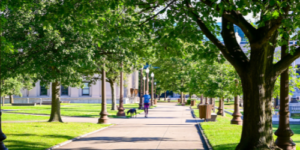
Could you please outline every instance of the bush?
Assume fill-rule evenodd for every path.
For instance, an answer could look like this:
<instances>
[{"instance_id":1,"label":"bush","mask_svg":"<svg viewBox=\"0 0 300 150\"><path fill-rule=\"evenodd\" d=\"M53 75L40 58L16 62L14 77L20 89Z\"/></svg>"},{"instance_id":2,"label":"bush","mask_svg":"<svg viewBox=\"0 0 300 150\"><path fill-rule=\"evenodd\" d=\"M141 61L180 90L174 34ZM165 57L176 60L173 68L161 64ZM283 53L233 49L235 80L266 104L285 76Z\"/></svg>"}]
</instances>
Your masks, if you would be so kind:
<instances>
[{"instance_id":1,"label":"bush","mask_svg":"<svg viewBox=\"0 0 300 150\"><path fill-rule=\"evenodd\" d=\"M187 102L188 105L192 104L191 103L191 99L188 99Z\"/></svg>"}]
</instances>

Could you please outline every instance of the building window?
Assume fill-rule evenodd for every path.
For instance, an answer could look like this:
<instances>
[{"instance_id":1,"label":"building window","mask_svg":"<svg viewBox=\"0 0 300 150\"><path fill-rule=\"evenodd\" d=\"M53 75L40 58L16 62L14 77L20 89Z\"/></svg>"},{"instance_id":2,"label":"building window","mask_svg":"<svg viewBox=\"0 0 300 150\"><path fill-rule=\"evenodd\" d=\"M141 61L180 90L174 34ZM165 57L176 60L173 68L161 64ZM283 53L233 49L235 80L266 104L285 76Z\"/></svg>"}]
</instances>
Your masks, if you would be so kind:
<instances>
[{"instance_id":1,"label":"building window","mask_svg":"<svg viewBox=\"0 0 300 150\"><path fill-rule=\"evenodd\" d=\"M47 95L47 90L45 86L41 86L40 91L40 95Z\"/></svg>"},{"instance_id":2,"label":"building window","mask_svg":"<svg viewBox=\"0 0 300 150\"><path fill-rule=\"evenodd\" d=\"M88 83L84 83L84 88L82 90L82 95L89 95L90 91L90 86L89 88Z\"/></svg>"},{"instance_id":3,"label":"building window","mask_svg":"<svg viewBox=\"0 0 300 150\"><path fill-rule=\"evenodd\" d=\"M68 95L68 87L61 86L61 95Z\"/></svg>"}]
</instances>

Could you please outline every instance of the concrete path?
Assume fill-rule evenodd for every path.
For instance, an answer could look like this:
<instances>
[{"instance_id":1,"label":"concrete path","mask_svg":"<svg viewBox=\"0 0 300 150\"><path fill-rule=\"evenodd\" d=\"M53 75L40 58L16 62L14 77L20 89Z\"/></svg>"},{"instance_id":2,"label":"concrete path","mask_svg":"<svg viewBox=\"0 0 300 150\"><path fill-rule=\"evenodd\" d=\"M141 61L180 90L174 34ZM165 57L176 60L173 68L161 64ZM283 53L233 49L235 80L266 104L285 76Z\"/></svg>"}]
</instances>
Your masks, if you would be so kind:
<instances>
[{"instance_id":1,"label":"concrete path","mask_svg":"<svg viewBox=\"0 0 300 150\"><path fill-rule=\"evenodd\" d=\"M144 114L143 113L137 116L137 118L127 119L111 119L111 122L116 123L116 125L95 133L76 141L72 142L61 147L56 149L65 150L79 150L102 149L195 149L204 150L198 131L195 125L195 120L193 119L189 108L184 106L175 106L175 104L165 103L159 103L157 108L149 110L149 114L148 118L144 118Z\"/></svg>"}]
</instances>

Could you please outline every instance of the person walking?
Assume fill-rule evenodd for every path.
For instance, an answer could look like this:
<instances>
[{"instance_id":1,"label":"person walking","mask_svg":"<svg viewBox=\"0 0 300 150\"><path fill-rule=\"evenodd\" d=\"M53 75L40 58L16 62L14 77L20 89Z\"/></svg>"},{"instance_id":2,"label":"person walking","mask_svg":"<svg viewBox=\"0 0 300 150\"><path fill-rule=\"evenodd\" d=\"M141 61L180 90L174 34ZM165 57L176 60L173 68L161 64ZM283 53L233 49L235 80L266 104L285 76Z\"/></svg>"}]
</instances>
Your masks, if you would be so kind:
<instances>
[{"instance_id":1,"label":"person walking","mask_svg":"<svg viewBox=\"0 0 300 150\"><path fill-rule=\"evenodd\" d=\"M144 97L143 95L144 101L144 107L145 117L146 119L148 115L148 111L150 104L150 100L151 98L149 94L148 95L148 91L146 91Z\"/></svg>"}]
</instances>

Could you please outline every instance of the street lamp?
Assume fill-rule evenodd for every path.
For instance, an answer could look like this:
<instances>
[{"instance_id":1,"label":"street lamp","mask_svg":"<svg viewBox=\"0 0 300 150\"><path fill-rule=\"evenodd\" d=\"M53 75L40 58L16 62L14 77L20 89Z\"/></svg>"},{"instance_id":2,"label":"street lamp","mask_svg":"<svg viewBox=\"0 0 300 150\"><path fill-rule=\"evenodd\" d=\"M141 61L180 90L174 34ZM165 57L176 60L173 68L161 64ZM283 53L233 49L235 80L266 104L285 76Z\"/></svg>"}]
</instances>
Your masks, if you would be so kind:
<instances>
[{"instance_id":1,"label":"street lamp","mask_svg":"<svg viewBox=\"0 0 300 150\"><path fill-rule=\"evenodd\" d=\"M150 92L149 91L149 71L150 71L148 67L146 70L146 91Z\"/></svg>"},{"instance_id":2,"label":"street lamp","mask_svg":"<svg viewBox=\"0 0 300 150\"><path fill-rule=\"evenodd\" d=\"M98 120L98 124L106 124L110 123L107 121L109 120L107 111L106 106L106 84L105 86L106 80L106 73L104 67L105 69L105 65L103 62L102 77L102 101L101 105L102 109L101 107L100 118Z\"/></svg>"},{"instance_id":3,"label":"street lamp","mask_svg":"<svg viewBox=\"0 0 300 150\"><path fill-rule=\"evenodd\" d=\"M232 124L242 125L242 121L243 122L241 118L242 115L241 114L239 111L239 97L236 91L235 95L234 100L234 113L232 114L233 118L231 121L231 125ZM236 90L238 89L238 81L239 80L235 79L236 86Z\"/></svg>"},{"instance_id":4,"label":"street lamp","mask_svg":"<svg viewBox=\"0 0 300 150\"><path fill-rule=\"evenodd\" d=\"M120 73L120 93L119 106L117 114L117 116L124 117L126 116L124 110L125 110L123 106L123 64L121 61L121 69L122 69Z\"/></svg>"},{"instance_id":5,"label":"street lamp","mask_svg":"<svg viewBox=\"0 0 300 150\"><path fill-rule=\"evenodd\" d=\"M145 83L146 77L144 75L143 79L144 81L143 88L143 92L145 95Z\"/></svg>"},{"instance_id":6,"label":"street lamp","mask_svg":"<svg viewBox=\"0 0 300 150\"><path fill-rule=\"evenodd\" d=\"M154 82L154 74L152 71L151 75L152 79L151 86L151 106L153 106L154 96L153 90Z\"/></svg>"},{"instance_id":7,"label":"street lamp","mask_svg":"<svg viewBox=\"0 0 300 150\"><path fill-rule=\"evenodd\" d=\"M154 91L155 95L154 93L155 97L154 98L158 97L157 96L156 91L156 82L154 82Z\"/></svg>"},{"instance_id":8,"label":"street lamp","mask_svg":"<svg viewBox=\"0 0 300 150\"><path fill-rule=\"evenodd\" d=\"M142 99L144 94L141 92L143 92L142 89L142 85L143 81L142 83L143 77L143 68L141 68L140 73L140 88L139 92L140 94L140 98L139 109L142 109Z\"/></svg>"}]
</instances>

